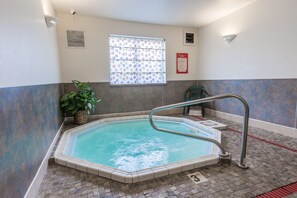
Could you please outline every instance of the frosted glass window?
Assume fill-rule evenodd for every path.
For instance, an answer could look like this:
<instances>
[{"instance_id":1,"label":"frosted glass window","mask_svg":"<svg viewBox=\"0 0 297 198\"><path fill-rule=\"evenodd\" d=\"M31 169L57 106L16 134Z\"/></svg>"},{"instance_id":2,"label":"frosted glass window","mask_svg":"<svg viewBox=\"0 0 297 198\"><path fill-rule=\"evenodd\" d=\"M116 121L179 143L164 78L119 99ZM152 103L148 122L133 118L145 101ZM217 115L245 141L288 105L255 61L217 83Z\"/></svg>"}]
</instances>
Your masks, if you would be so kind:
<instances>
[{"instance_id":1,"label":"frosted glass window","mask_svg":"<svg viewBox=\"0 0 297 198\"><path fill-rule=\"evenodd\" d=\"M161 38L133 37L131 36L117 35L110 35L109 38L110 60L110 84L113 85L153 84L162 84L166 83L166 71L165 48L165 40Z\"/></svg>"}]
</instances>

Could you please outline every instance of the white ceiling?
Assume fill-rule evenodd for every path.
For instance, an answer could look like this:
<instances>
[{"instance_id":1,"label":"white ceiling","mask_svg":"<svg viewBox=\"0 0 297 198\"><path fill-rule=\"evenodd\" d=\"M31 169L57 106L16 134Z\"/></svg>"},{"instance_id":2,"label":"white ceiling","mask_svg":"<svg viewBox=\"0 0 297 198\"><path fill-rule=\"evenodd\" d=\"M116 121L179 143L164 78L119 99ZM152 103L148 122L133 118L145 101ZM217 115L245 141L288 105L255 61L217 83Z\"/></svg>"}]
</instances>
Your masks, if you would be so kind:
<instances>
[{"instance_id":1,"label":"white ceiling","mask_svg":"<svg viewBox=\"0 0 297 198\"><path fill-rule=\"evenodd\" d=\"M114 19L131 21L147 23L160 24L194 27L199 27L215 21L247 5L255 2L257 0L51 0L55 9L59 13L65 13L70 14L70 11L74 9L78 15L82 15L107 18Z\"/></svg>"}]
</instances>

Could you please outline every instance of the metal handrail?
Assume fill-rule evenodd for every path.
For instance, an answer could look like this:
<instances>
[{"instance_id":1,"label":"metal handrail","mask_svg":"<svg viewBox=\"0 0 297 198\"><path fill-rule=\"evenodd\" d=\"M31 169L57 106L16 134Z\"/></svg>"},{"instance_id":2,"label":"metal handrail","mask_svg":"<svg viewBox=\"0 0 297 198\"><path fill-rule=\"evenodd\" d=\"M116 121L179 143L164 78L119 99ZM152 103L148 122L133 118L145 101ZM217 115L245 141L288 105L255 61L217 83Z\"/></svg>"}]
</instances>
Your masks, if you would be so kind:
<instances>
[{"instance_id":1,"label":"metal handrail","mask_svg":"<svg viewBox=\"0 0 297 198\"><path fill-rule=\"evenodd\" d=\"M190 101L173 104L155 108L150 111L149 118L150 123L154 129L165 132L172 133L179 135L186 136L199 139L202 140L211 142L215 144L220 148L221 152L220 156L225 157L229 155L224 149L221 143L213 139L200 136L196 135L187 134L175 131L159 128L154 124L152 117L155 112L159 112L165 110L182 107L194 105L198 104L203 103L211 102L220 99L231 98L235 98L241 101L244 106L245 110L243 118L242 135L241 151L240 162L236 164L241 168L245 169L249 167L244 163L246 156L247 139L248 135L248 131L249 111L249 107L246 101L240 96L239 95L230 93L231 94L223 94L209 97Z\"/></svg>"}]
</instances>

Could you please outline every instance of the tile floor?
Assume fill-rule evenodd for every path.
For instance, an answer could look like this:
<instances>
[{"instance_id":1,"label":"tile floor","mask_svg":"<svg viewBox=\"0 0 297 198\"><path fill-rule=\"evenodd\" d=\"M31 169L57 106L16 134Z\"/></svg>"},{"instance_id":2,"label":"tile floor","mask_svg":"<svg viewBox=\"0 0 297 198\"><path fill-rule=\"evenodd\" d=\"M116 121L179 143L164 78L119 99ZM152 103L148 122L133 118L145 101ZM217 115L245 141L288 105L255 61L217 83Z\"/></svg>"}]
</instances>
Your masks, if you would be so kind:
<instances>
[{"instance_id":1,"label":"tile floor","mask_svg":"<svg viewBox=\"0 0 297 198\"><path fill-rule=\"evenodd\" d=\"M107 197L111 198L122 197L201 197L234 197L238 198L243 197L251 197L291 183L297 181L297 153L262 141L249 136L248 143L247 163L250 168L246 170L239 169L234 163L228 164L219 164L184 172L134 184L125 184L85 173L52 163L49 166L40 188L38 197ZM297 150L297 139L287 137L256 128L250 127L249 134ZM232 161L238 161L240 154L240 149L241 135L231 130L222 130L222 139L223 145L228 152L232 153ZM209 181L195 185L187 176L188 173L201 172ZM237 130L242 129L239 124L218 118L210 117L209 118L229 125L230 128ZM68 129L75 126L73 125L67 125L63 128ZM297 197L296 193L288 197ZM194 119L196 118L188 117Z\"/></svg>"}]
</instances>

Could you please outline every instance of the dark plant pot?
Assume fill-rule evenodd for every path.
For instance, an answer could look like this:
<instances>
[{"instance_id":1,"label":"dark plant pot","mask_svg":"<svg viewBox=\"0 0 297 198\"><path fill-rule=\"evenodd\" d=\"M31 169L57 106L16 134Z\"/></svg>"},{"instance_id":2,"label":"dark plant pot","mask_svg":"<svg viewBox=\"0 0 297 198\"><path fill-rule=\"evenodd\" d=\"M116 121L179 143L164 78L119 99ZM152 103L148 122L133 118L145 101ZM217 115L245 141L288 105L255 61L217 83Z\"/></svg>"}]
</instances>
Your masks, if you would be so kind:
<instances>
[{"instance_id":1,"label":"dark plant pot","mask_svg":"<svg viewBox=\"0 0 297 198\"><path fill-rule=\"evenodd\" d=\"M88 121L88 115L86 111L85 110L82 110L78 111L78 112L74 114L74 121L75 123L80 125L83 124L87 123Z\"/></svg>"}]
</instances>

